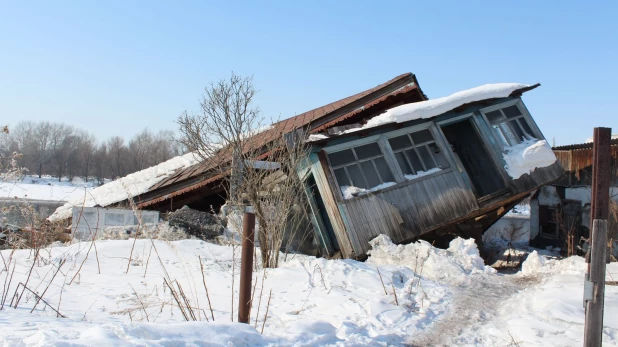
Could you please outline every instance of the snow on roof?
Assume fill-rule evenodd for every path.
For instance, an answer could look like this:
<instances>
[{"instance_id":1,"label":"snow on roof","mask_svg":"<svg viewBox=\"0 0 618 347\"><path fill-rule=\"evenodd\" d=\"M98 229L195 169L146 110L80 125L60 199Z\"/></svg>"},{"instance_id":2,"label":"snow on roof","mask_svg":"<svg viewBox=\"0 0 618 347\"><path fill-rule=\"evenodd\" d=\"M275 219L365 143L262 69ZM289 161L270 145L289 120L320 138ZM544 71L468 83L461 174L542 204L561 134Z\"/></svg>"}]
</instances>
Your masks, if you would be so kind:
<instances>
[{"instance_id":1,"label":"snow on roof","mask_svg":"<svg viewBox=\"0 0 618 347\"><path fill-rule=\"evenodd\" d=\"M513 146L508 147L506 153L502 155L506 164L505 169L512 178L517 179L524 174L529 174L537 168L550 166L557 160L553 151L546 140L529 140Z\"/></svg>"},{"instance_id":2,"label":"snow on roof","mask_svg":"<svg viewBox=\"0 0 618 347\"><path fill-rule=\"evenodd\" d=\"M179 169L184 169L199 162L192 152L184 155L175 157L162 163L128 175L106 184L87 192L81 197L72 199L67 203L56 210L48 219L53 222L71 217L73 207L76 206L92 207L98 205L103 207L137 196L146 192L149 188L170 175Z\"/></svg>"},{"instance_id":3,"label":"snow on roof","mask_svg":"<svg viewBox=\"0 0 618 347\"><path fill-rule=\"evenodd\" d=\"M392 108L381 114L369 120L362 129L374 127L384 124L391 123L400 123L418 119L425 119L434 117L445 113L458 107L468 103L490 99L507 97L515 91L529 87L531 86L526 84L506 83L499 83L495 84L488 84L455 93L448 96L430 100L407 104Z\"/></svg>"}]
</instances>

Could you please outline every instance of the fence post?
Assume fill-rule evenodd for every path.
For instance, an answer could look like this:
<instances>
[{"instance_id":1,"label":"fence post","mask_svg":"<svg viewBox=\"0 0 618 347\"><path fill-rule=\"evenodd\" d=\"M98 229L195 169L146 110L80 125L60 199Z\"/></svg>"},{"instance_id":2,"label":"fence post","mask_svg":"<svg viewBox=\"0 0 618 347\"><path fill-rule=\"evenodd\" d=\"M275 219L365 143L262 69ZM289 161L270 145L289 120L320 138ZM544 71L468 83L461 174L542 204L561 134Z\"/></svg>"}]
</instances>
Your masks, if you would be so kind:
<instances>
[{"instance_id":1,"label":"fence post","mask_svg":"<svg viewBox=\"0 0 618 347\"><path fill-rule=\"evenodd\" d=\"M589 295L586 307L585 327L584 336L584 347L597 347L602 345L604 301L607 241L607 220L594 219L593 223L592 234L593 241L591 253L590 274L590 279L592 292Z\"/></svg>"},{"instance_id":2,"label":"fence post","mask_svg":"<svg viewBox=\"0 0 618 347\"><path fill-rule=\"evenodd\" d=\"M255 216L253 208L249 206L244 209L243 222L242 250L241 257L241 268L240 279L239 298L238 321L242 323L249 323L249 315L251 307L251 291L253 267L254 241L255 225Z\"/></svg>"},{"instance_id":3,"label":"fence post","mask_svg":"<svg viewBox=\"0 0 618 347\"><path fill-rule=\"evenodd\" d=\"M594 128L592 168L591 224L592 228L589 240L590 248L587 258L588 265L584 283L585 319L584 347L602 346L603 317L605 280L605 269L607 242L607 222L609 215L609 208L611 172L611 128Z\"/></svg>"}]
</instances>

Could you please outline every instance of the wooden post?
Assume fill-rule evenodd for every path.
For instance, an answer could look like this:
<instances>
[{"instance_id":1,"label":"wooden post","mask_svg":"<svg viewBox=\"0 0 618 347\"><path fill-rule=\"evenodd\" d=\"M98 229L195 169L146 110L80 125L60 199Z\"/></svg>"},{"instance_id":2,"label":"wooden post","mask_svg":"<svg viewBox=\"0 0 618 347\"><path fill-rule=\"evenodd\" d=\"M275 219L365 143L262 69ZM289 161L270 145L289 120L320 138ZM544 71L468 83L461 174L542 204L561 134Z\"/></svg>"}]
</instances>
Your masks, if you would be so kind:
<instances>
[{"instance_id":1,"label":"wooden post","mask_svg":"<svg viewBox=\"0 0 618 347\"><path fill-rule=\"evenodd\" d=\"M249 316L251 305L251 290L253 267L254 241L255 223L255 215L252 207L245 207L243 219L243 235L242 242L241 265L239 297L238 322L249 324Z\"/></svg>"},{"instance_id":2,"label":"wooden post","mask_svg":"<svg viewBox=\"0 0 618 347\"><path fill-rule=\"evenodd\" d=\"M609 191L611 179L611 128L594 128L593 145L592 185L590 225L592 226L595 219L607 220L609 216L609 207L610 193Z\"/></svg>"},{"instance_id":3,"label":"wooden post","mask_svg":"<svg viewBox=\"0 0 618 347\"><path fill-rule=\"evenodd\" d=\"M584 343L584 347L598 347L602 345L604 301L607 241L607 220L594 219L593 223L592 236L593 241L591 253L590 274L590 281L592 284L592 292L590 298L591 300L587 301L585 322Z\"/></svg>"},{"instance_id":4,"label":"wooden post","mask_svg":"<svg viewBox=\"0 0 618 347\"><path fill-rule=\"evenodd\" d=\"M591 221L592 231L589 239L590 249L586 259L588 266L584 284L584 296L586 312L584 342L584 347L601 346L602 336L605 277L605 269L607 241L607 220L609 216L609 210L611 171L611 128L595 128L593 138L593 171L591 205Z\"/></svg>"}]
</instances>

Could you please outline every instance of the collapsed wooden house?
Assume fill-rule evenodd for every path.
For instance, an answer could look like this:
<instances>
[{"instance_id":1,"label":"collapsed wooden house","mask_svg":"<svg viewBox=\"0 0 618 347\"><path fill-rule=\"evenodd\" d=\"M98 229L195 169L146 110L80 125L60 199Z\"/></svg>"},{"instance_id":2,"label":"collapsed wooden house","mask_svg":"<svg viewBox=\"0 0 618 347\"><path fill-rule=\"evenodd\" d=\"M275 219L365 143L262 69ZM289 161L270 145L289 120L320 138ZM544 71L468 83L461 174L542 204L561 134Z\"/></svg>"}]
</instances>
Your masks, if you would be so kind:
<instances>
[{"instance_id":1,"label":"collapsed wooden house","mask_svg":"<svg viewBox=\"0 0 618 347\"><path fill-rule=\"evenodd\" d=\"M340 255L347 258L364 258L369 250L369 241L380 234L387 234L395 243L406 243L421 238L444 240L457 235L479 238L485 230L515 205L536 189L559 178L563 172L555 157L547 159L547 143L521 99L522 94L538 86L507 84L488 85L455 94L446 98L428 100L413 74L406 73L376 87L277 123L259 136L263 144L290 133L309 133L310 155L305 165L296 171L306 185L305 193L309 201L315 242L324 256ZM180 171L156 184L140 197L139 207L164 211L176 210L184 205L203 210L215 209L226 201L221 176L203 165L197 164Z\"/></svg>"}]
</instances>

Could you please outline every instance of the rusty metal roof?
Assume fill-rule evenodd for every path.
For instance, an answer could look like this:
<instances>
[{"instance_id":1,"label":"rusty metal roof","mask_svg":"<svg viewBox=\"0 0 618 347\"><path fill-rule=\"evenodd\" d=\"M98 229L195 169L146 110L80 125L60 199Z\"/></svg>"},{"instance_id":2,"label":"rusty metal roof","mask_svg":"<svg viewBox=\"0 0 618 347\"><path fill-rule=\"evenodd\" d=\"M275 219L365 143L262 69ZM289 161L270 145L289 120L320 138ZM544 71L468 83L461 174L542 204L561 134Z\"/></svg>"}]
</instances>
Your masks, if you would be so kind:
<instances>
[{"instance_id":1,"label":"rusty metal roof","mask_svg":"<svg viewBox=\"0 0 618 347\"><path fill-rule=\"evenodd\" d=\"M253 137L256 143L250 144L251 147L258 148L272 141L277 137L321 120L327 120L329 126L350 117L363 108L372 106L390 96L411 91L416 89L422 99L427 99L419 86L415 76L411 73L405 73L377 86L356 94L278 122L269 129ZM204 185L205 174L213 168L200 163L179 171L150 188L147 195L151 195L152 200L146 200L142 205L148 205L157 201L195 189ZM179 187L179 191L157 198L155 191L162 188L180 183L185 181L188 186ZM355 107L350 111L336 117L332 120L326 119L349 106ZM359 101L365 101L358 105L353 105ZM399 85L403 85L392 90L388 90ZM212 183L212 177L206 180Z\"/></svg>"},{"instance_id":2,"label":"rusty metal roof","mask_svg":"<svg viewBox=\"0 0 618 347\"><path fill-rule=\"evenodd\" d=\"M557 146L551 148L556 151L570 150L587 149L592 149L593 147L593 142L589 142L587 143L576 144ZM611 145L614 146L614 145L618 145L618 139L612 139L611 141Z\"/></svg>"}]
</instances>

